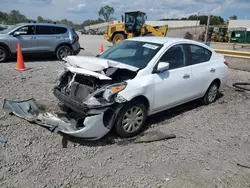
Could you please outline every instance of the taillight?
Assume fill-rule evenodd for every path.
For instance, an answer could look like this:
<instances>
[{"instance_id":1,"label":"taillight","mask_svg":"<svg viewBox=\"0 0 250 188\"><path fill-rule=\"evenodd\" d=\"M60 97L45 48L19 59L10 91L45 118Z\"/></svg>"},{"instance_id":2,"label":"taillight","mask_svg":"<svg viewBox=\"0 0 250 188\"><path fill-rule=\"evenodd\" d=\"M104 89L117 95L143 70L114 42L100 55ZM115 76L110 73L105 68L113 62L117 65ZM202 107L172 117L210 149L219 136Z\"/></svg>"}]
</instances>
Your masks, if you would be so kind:
<instances>
[{"instance_id":1,"label":"taillight","mask_svg":"<svg viewBox=\"0 0 250 188\"><path fill-rule=\"evenodd\" d=\"M224 64L227 66L229 66L229 63L226 61L224 61Z\"/></svg>"},{"instance_id":2,"label":"taillight","mask_svg":"<svg viewBox=\"0 0 250 188\"><path fill-rule=\"evenodd\" d=\"M79 40L79 36L75 36L73 37L75 41L78 41Z\"/></svg>"}]
</instances>

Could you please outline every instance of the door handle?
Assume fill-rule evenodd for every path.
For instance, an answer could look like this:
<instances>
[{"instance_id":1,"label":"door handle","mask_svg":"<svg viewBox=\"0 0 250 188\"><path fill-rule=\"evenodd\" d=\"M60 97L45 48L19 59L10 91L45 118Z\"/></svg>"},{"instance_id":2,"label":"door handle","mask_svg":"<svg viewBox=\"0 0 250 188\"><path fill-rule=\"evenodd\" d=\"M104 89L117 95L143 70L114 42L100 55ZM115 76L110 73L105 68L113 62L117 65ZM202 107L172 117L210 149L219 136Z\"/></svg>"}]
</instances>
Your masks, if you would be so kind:
<instances>
[{"instance_id":1,"label":"door handle","mask_svg":"<svg viewBox=\"0 0 250 188\"><path fill-rule=\"evenodd\" d=\"M60 37L55 37L55 39L60 39Z\"/></svg>"},{"instance_id":2,"label":"door handle","mask_svg":"<svg viewBox=\"0 0 250 188\"><path fill-rule=\"evenodd\" d=\"M213 68L209 71L213 73L215 72L215 69Z\"/></svg>"},{"instance_id":3,"label":"door handle","mask_svg":"<svg viewBox=\"0 0 250 188\"><path fill-rule=\"evenodd\" d=\"M30 39L36 39L36 37L30 37Z\"/></svg>"},{"instance_id":4,"label":"door handle","mask_svg":"<svg viewBox=\"0 0 250 188\"><path fill-rule=\"evenodd\" d=\"M182 77L185 79L190 78L190 75L186 74Z\"/></svg>"}]
</instances>

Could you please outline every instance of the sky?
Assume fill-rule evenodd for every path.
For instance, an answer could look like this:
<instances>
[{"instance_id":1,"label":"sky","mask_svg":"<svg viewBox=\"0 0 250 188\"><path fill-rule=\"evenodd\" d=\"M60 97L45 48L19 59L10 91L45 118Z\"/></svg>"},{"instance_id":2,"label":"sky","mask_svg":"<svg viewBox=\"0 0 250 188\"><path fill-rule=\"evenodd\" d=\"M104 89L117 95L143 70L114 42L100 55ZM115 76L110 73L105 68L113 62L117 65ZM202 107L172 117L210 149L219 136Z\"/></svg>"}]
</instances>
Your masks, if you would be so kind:
<instances>
[{"instance_id":1,"label":"sky","mask_svg":"<svg viewBox=\"0 0 250 188\"><path fill-rule=\"evenodd\" d=\"M220 16L226 19L235 14L240 19L246 19L250 20L250 0L178 0L128 0L122 1L120 0L0 0L0 11L9 12L14 9L18 10L30 19L35 19L39 16L50 19L55 20L67 19L79 24L88 19L96 19L99 17L98 12L102 6L108 5L114 7L115 12L113 16L120 21L122 15L125 11L138 10L146 12L148 20L158 20L162 18L179 18L188 16L192 14L196 14L199 12L203 15L211 14Z\"/></svg>"}]
</instances>

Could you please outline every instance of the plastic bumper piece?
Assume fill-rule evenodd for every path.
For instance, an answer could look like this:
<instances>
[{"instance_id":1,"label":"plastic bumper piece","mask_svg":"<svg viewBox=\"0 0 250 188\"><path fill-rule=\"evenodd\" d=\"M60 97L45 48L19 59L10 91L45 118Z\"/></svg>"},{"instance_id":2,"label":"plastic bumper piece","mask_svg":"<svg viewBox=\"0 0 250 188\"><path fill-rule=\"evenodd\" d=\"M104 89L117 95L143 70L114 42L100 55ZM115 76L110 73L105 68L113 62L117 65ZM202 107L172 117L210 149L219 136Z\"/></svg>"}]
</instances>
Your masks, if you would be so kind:
<instances>
[{"instance_id":1,"label":"plastic bumper piece","mask_svg":"<svg viewBox=\"0 0 250 188\"><path fill-rule=\"evenodd\" d=\"M71 131L63 130L61 132L75 137L84 138L88 140L98 140L100 139L107 134L110 130L106 127L105 127L103 123L103 119L104 113L102 113L100 114L88 117L86 117L83 123L83 125L84 127L78 130Z\"/></svg>"},{"instance_id":2,"label":"plastic bumper piece","mask_svg":"<svg viewBox=\"0 0 250 188\"><path fill-rule=\"evenodd\" d=\"M68 135L81 138L88 140L97 140L101 138L107 134L111 130L105 127L103 123L103 119L104 113L92 116L88 116L84 118L83 124L81 129L75 129L76 126L69 123L65 122L55 115L51 113L46 112L42 112L39 108L35 100L32 97L32 99L20 101L14 101L4 100L3 109L7 114L13 114L17 116L30 122L38 124L50 129L51 131L56 129L61 132Z\"/></svg>"}]
</instances>

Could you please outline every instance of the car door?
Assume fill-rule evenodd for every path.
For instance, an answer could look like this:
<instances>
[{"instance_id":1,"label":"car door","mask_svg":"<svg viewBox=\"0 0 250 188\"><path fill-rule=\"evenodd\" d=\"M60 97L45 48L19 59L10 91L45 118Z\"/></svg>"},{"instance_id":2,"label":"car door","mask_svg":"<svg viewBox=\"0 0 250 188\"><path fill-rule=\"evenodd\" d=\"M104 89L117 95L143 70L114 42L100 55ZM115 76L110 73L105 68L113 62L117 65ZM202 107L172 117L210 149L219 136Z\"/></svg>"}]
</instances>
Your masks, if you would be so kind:
<instances>
[{"instance_id":1,"label":"car door","mask_svg":"<svg viewBox=\"0 0 250 188\"><path fill-rule=\"evenodd\" d=\"M216 77L216 64L217 64L216 60L210 60L211 58L212 52L209 50L199 45L193 44L186 44L184 47L186 52L187 62L187 63L191 68L191 75L193 79L193 83L191 87L192 97L197 98L203 96L204 94L207 90L209 86Z\"/></svg>"},{"instance_id":2,"label":"car door","mask_svg":"<svg viewBox=\"0 0 250 188\"><path fill-rule=\"evenodd\" d=\"M63 27L46 25L37 25L37 30L36 28L37 35L37 39L39 47L39 50L42 51L46 52L47 51L53 52L58 44L62 41L66 40L64 36L66 32L67 34L67 29ZM70 39L68 37L68 43Z\"/></svg>"},{"instance_id":3,"label":"car door","mask_svg":"<svg viewBox=\"0 0 250 188\"><path fill-rule=\"evenodd\" d=\"M170 108L185 102L189 100L191 96L190 87L192 83L191 71L190 67L186 65L186 59L183 46L182 44L177 44L168 49L163 55L158 62L168 62L170 65L169 70L159 73L154 73L153 77L154 81L155 92L154 97L154 111L160 111L163 109Z\"/></svg>"},{"instance_id":4,"label":"car door","mask_svg":"<svg viewBox=\"0 0 250 188\"><path fill-rule=\"evenodd\" d=\"M35 25L27 25L20 28L19 28L13 33L13 37L14 42L12 43L13 47L13 49L17 49L17 43L20 43L21 47L23 53L30 53L36 51L38 47L38 44L36 39L35 30ZM18 33L17 32L20 34L16 35L14 33Z\"/></svg>"}]
</instances>

